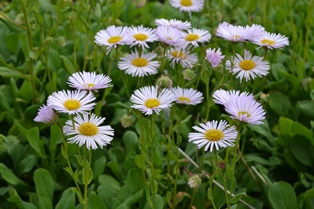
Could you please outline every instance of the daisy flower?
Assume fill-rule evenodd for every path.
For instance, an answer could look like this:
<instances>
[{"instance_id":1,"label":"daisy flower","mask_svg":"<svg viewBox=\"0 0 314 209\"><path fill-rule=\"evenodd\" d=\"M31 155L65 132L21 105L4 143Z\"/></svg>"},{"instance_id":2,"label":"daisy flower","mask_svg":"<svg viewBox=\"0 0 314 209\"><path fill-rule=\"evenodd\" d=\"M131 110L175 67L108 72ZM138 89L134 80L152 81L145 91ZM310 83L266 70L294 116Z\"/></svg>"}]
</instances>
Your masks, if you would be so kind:
<instances>
[{"instance_id":1,"label":"daisy flower","mask_svg":"<svg viewBox=\"0 0 314 209\"><path fill-rule=\"evenodd\" d=\"M193 129L198 132L189 133L189 137L188 135L189 140L188 141L193 143L197 145L199 149L205 146L204 150L206 151L209 149L210 152L212 152L214 148L215 150L219 150L219 147L230 147L234 146L234 143L237 137L237 131L234 125L230 127L226 121L222 120L220 122L213 120L214 121L209 121L206 123L202 123L201 122L200 127L196 126L193 126Z\"/></svg>"},{"instance_id":2,"label":"daisy flower","mask_svg":"<svg viewBox=\"0 0 314 209\"><path fill-rule=\"evenodd\" d=\"M191 23L187 21L184 22L180 20L173 19L167 20L163 18L159 19L156 19L155 21L155 25L160 26L171 27L175 28L179 30L187 30L191 28Z\"/></svg>"},{"instance_id":3,"label":"daisy flower","mask_svg":"<svg viewBox=\"0 0 314 209\"><path fill-rule=\"evenodd\" d=\"M171 62L170 64L173 68L175 63L179 63L185 68L192 68L194 64L198 61L197 57L195 54L191 54L187 51L185 49L177 48L169 51L168 55L168 59L172 61Z\"/></svg>"},{"instance_id":4,"label":"daisy flower","mask_svg":"<svg viewBox=\"0 0 314 209\"><path fill-rule=\"evenodd\" d=\"M197 12L202 10L204 6L204 0L170 0L170 4L175 8L179 8L180 12L189 12L189 13L193 12Z\"/></svg>"},{"instance_id":5,"label":"daisy flower","mask_svg":"<svg viewBox=\"0 0 314 209\"><path fill-rule=\"evenodd\" d=\"M131 96L131 102L135 104L131 106L131 107L139 110L147 115L151 115L154 112L158 114L163 109L171 107L173 105L171 104L174 100L174 97L171 91L167 89L162 89L159 94L158 92L158 88L153 86L148 86L138 89L140 90L135 90L134 94L132 95Z\"/></svg>"},{"instance_id":6,"label":"daisy flower","mask_svg":"<svg viewBox=\"0 0 314 209\"><path fill-rule=\"evenodd\" d=\"M111 78L105 75L101 74L97 74L94 72L79 72L72 74L68 79L68 84L72 87L81 90L87 90L91 91L95 90L96 91L99 89L107 88L111 86L110 81L111 83Z\"/></svg>"},{"instance_id":7,"label":"daisy flower","mask_svg":"<svg viewBox=\"0 0 314 209\"><path fill-rule=\"evenodd\" d=\"M137 76L138 77L143 77L143 76L156 74L158 72L157 69L160 65L158 61L154 61L152 60L158 56L153 52L145 54L139 55L139 54L135 49L135 52L131 52L133 53L127 55L120 60L118 64L118 68L121 70L125 70L126 74L129 74L133 76L133 77Z\"/></svg>"},{"instance_id":8,"label":"daisy flower","mask_svg":"<svg viewBox=\"0 0 314 209\"><path fill-rule=\"evenodd\" d=\"M41 106L36 117L34 119L35 122L40 122L48 124L52 124L54 122L58 119L58 116L51 107L44 105L42 106Z\"/></svg>"},{"instance_id":9,"label":"daisy flower","mask_svg":"<svg viewBox=\"0 0 314 209\"><path fill-rule=\"evenodd\" d=\"M226 40L233 42L245 42L245 41L250 35L250 31L246 30L243 26L235 26L226 22L224 22L219 24L217 29L216 32L216 36L220 37Z\"/></svg>"},{"instance_id":10,"label":"daisy flower","mask_svg":"<svg viewBox=\"0 0 314 209\"><path fill-rule=\"evenodd\" d=\"M95 98L91 92L81 91L77 90L73 91L68 90L66 91L62 90L64 91L55 92L51 95L49 96L47 101L47 105L59 112L61 112L71 114L83 113L92 110L95 104L94 102Z\"/></svg>"},{"instance_id":11,"label":"daisy flower","mask_svg":"<svg viewBox=\"0 0 314 209\"><path fill-rule=\"evenodd\" d=\"M118 45L131 44L132 42L132 40L129 33L129 29L128 27L116 26L113 25L108 27L104 30L100 30L100 31L96 33L95 38L95 43L99 45L100 46L107 46L107 54L109 53L112 47L116 48Z\"/></svg>"},{"instance_id":12,"label":"daisy flower","mask_svg":"<svg viewBox=\"0 0 314 209\"><path fill-rule=\"evenodd\" d=\"M244 96L240 96L236 97L233 97L225 106L225 110L232 116L230 117L240 121L252 124L263 124L262 120L266 119L265 118L265 114L266 114L260 103L259 103L250 97Z\"/></svg>"},{"instance_id":13,"label":"daisy flower","mask_svg":"<svg viewBox=\"0 0 314 209\"><path fill-rule=\"evenodd\" d=\"M63 132L64 132L66 136L72 136L68 139L70 143L77 143L80 147L85 144L88 149L92 148L93 149L97 149L98 147L102 148L111 142L114 134L114 130L109 125L105 126L100 126L106 118L97 117L95 114L85 114L81 115L77 115L74 119L74 125L72 120L68 120L63 128Z\"/></svg>"},{"instance_id":14,"label":"daisy flower","mask_svg":"<svg viewBox=\"0 0 314 209\"><path fill-rule=\"evenodd\" d=\"M214 49L207 49L206 52L206 58L209 63L210 63L213 68L217 67L221 62L222 60L225 56L221 53L220 49L219 47L216 51L215 47Z\"/></svg>"},{"instance_id":15,"label":"daisy flower","mask_svg":"<svg viewBox=\"0 0 314 209\"><path fill-rule=\"evenodd\" d=\"M178 45L182 40L183 37L181 31L177 29L172 27L160 26L158 27L157 27L155 35L158 37L158 40L169 45L174 46Z\"/></svg>"},{"instance_id":16,"label":"daisy flower","mask_svg":"<svg viewBox=\"0 0 314 209\"><path fill-rule=\"evenodd\" d=\"M248 34L246 38L246 40L251 41L260 36L264 34L265 30L265 28L263 26L255 24L254 24L250 26L246 26L245 29L245 33Z\"/></svg>"},{"instance_id":17,"label":"daisy flower","mask_svg":"<svg viewBox=\"0 0 314 209\"><path fill-rule=\"evenodd\" d=\"M252 97L250 98L254 99L253 95L247 92L243 92L241 93L240 91L234 90L227 91L223 89L218 89L220 90L216 90L213 95L213 99L216 104L220 104L225 106L231 99L232 98L233 98L241 96Z\"/></svg>"},{"instance_id":18,"label":"daisy flower","mask_svg":"<svg viewBox=\"0 0 314 209\"><path fill-rule=\"evenodd\" d=\"M195 105L201 103L203 99L203 95L202 93L191 88L190 89L186 89L179 87L175 87L171 89L171 90L175 98L177 103L182 104L191 105Z\"/></svg>"},{"instance_id":19,"label":"daisy flower","mask_svg":"<svg viewBox=\"0 0 314 209\"><path fill-rule=\"evenodd\" d=\"M245 50L244 51L244 57L243 59L241 55L237 54L234 60L234 63L233 70L230 60L226 61L226 69L232 71L233 74L237 74L237 78L240 78L241 83L243 78L247 81L256 77L261 77L267 75L269 71L270 67L269 62L264 60L263 61L263 57L256 56L252 56L252 55L249 51Z\"/></svg>"},{"instance_id":20,"label":"daisy flower","mask_svg":"<svg viewBox=\"0 0 314 209\"><path fill-rule=\"evenodd\" d=\"M140 26L134 27L133 25L131 29L130 30L130 36L133 37L134 41L133 40L132 46L136 45L142 47L144 51L144 48L149 48L148 44L146 43L157 41L158 39L155 34L155 29L144 27L142 25Z\"/></svg>"},{"instance_id":21,"label":"daisy flower","mask_svg":"<svg viewBox=\"0 0 314 209\"><path fill-rule=\"evenodd\" d=\"M183 34L183 39L182 44L183 42L182 48L184 48L190 44L194 46L194 47L198 47L199 45L199 43L203 43L208 42L211 38L211 34L207 31L203 29L199 29L193 28L192 29L187 31L188 32L182 32Z\"/></svg>"},{"instance_id":22,"label":"daisy flower","mask_svg":"<svg viewBox=\"0 0 314 209\"><path fill-rule=\"evenodd\" d=\"M289 41L288 38L280 34L276 34L267 32L264 32L263 35L255 37L252 41L252 43L254 43L260 46L261 47L266 47L269 49L277 49L275 48L283 49L284 46L288 46L289 45Z\"/></svg>"}]
</instances>

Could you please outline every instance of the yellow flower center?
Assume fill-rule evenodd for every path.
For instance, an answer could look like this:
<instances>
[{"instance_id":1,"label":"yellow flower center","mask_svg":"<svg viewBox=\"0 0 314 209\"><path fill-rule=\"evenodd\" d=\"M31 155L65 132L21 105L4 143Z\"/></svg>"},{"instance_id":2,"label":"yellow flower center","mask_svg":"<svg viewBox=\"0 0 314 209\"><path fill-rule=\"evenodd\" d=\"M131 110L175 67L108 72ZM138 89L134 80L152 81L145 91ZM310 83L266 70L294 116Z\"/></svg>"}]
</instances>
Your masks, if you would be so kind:
<instances>
[{"instance_id":1,"label":"yellow flower center","mask_svg":"<svg viewBox=\"0 0 314 209\"><path fill-rule=\"evenodd\" d=\"M137 67L144 67L148 65L148 60L144 58L136 58L132 60L132 65L136 66Z\"/></svg>"},{"instance_id":2,"label":"yellow flower center","mask_svg":"<svg viewBox=\"0 0 314 209\"><path fill-rule=\"evenodd\" d=\"M81 107L80 101L75 99L69 99L65 101L63 105L64 105L65 108L71 111L71 110L75 110Z\"/></svg>"},{"instance_id":3,"label":"yellow flower center","mask_svg":"<svg viewBox=\"0 0 314 209\"><path fill-rule=\"evenodd\" d=\"M266 39L264 39L260 41L262 42L260 43L268 45L272 45L276 44L276 42L272 40Z\"/></svg>"},{"instance_id":4,"label":"yellow flower center","mask_svg":"<svg viewBox=\"0 0 314 209\"><path fill-rule=\"evenodd\" d=\"M88 89L94 87L96 85L92 83L88 83L90 84L87 84L87 87ZM85 85L84 86L85 88Z\"/></svg>"},{"instance_id":5,"label":"yellow flower center","mask_svg":"<svg viewBox=\"0 0 314 209\"><path fill-rule=\"evenodd\" d=\"M235 39L239 39L241 37L239 35L235 35L234 37Z\"/></svg>"},{"instance_id":6,"label":"yellow flower center","mask_svg":"<svg viewBox=\"0 0 314 209\"><path fill-rule=\"evenodd\" d=\"M244 70L251 70L255 68L256 64L254 61L250 60L244 60L239 63L240 68L242 68Z\"/></svg>"},{"instance_id":7,"label":"yellow flower center","mask_svg":"<svg viewBox=\"0 0 314 209\"><path fill-rule=\"evenodd\" d=\"M210 129L208 130L204 133L205 138L209 140L210 141L220 141L222 138L223 140L224 134L221 130L214 129Z\"/></svg>"},{"instance_id":8,"label":"yellow flower center","mask_svg":"<svg viewBox=\"0 0 314 209\"><path fill-rule=\"evenodd\" d=\"M244 111L239 111L237 115L239 116L237 117L241 117L243 115L247 117L245 118L249 118L251 116L248 112Z\"/></svg>"},{"instance_id":9,"label":"yellow flower center","mask_svg":"<svg viewBox=\"0 0 314 209\"><path fill-rule=\"evenodd\" d=\"M122 38L121 36L113 36L109 38L108 41L110 44L114 44L120 41Z\"/></svg>"},{"instance_id":10,"label":"yellow flower center","mask_svg":"<svg viewBox=\"0 0 314 209\"><path fill-rule=\"evenodd\" d=\"M182 6L188 6L186 7L191 6L193 5L193 4L192 0L181 0L180 3Z\"/></svg>"},{"instance_id":11,"label":"yellow flower center","mask_svg":"<svg viewBox=\"0 0 314 209\"><path fill-rule=\"evenodd\" d=\"M81 135L88 136L95 136L98 132L98 127L93 123L87 122L85 122L81 124L78 128L78 130Z\"/></svg>"},{"instance_id":12,"label":"yellow flower center","mask_svg":"<svg viewBox=\"0 0 314 209\"><path fill-rule=\"evenodd\" d=\"M158 99L154 98L153 99L149 99L145 101L145 105L146 107L151 109L155 107L158 107L160 105L160 101Z\"/></svg>"},{"instance_id":13,"label":"yellow flower center","mask_svg":"<svg viewBox=\"0 0 314 209\"><path fill-rule=\"evenodd\" d=\"M136 34L133 36L136 40L140 41L144 41L149 37L145 34L140 33Z\"/></svg>"},{"instance_id":14,"label":"yellow flower center","mask_svg":"<svg viewBox=\"0 0 314 209\"><path fill-rule=\"evenodd\" d=\"M178 97L178 100L182 102L189 103L191 102L191 99L187 97Z\"/></svg>"},{"instance_id":15,"label":"yellow flower center","mask_svg":"<svg viewBox=\"0 0 314 209\"><path fill-rule=\"evenodd\" d=\"M197 34L189 34L185 37L186 41L191 41L189 42L197 40L201 37Z\"/></svg>"},{"instance_id":16,"label":"yellow flower center","mask_svg":"<svg viewBox=\"0 0 314 209\"><path fill-rule=\"evenodd\" d=\"M173 57L177 58L186 59L186 55L181 51L180 52L178 51L174 51L171 53Z\"/></svg>"}]
</instances>

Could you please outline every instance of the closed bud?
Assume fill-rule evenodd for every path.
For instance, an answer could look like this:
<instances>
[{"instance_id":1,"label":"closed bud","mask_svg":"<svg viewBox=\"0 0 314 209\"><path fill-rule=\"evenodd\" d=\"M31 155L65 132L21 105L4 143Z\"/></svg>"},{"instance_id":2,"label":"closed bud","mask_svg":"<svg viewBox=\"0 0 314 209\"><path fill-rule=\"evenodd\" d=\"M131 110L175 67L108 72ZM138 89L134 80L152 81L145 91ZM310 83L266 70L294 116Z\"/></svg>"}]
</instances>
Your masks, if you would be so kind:
<instances>
[{"instance_id":1,"label":"closed bud","mask_svg":"<svg viewBox=\"0 0 314 209\"><path fill-rule=\"evenodd\" d=\"M194 71L190 69L187 69L183 71L183 75L184 79L190 81L195 79L196 77L196 75L195 71Z\"/></svg>"},{"instance_id":2,"label":"closed bud","mask_svg":"<svg viewBox=\"0 0 314 209\"><path fill-rule=\"evenodd\" d=\"M15 19L15 22L20 25L23 25L25 23L25 19L23 14L21 12L20 15L19 13Z\"/></svg>"},{"instance_id":3,"label":"closed bud","mask_svg":"<svg viewBox=\"0 0 314 209\"><path fill-rule=\"evenodd\" d=\"M66 45L66 41L65 37L61 36L60 36L56 38L56 42L59 47L64 47Z\"/></svg>"},{"instance_id":4,"label":"closed bud","mask_svg":"<svg viewBox=\"0 0 314 209\"><path fill-rule=\"evenodd\" d=\"M159 87L160 88L168 88L168 89L172 88L172 81L169 76L163 75L158 78L157 79L155 85Z\"/></svg>"},{"instance_id":5,"label":"closed bud","mask_svg":"<svg viewBox=\"0 0 314 209\"><path fill-rule=\"evenodd\" d=\"M189 188L195 189L193 188L198 188L202 182L200 175L196 174L198 175L195 175L191 176L189 180L188 181L188 185L191 187Z\"/></svg>"},{"instance_id":6,"label":"closed bud","mask_svg":"<svg viewBox=\"0 0 314 209\"><path fill-rule=\"evenodd\" d=\"M121 125L125 128L126 128L132 125L134 121L133 117L127 114L124 114L120 119Z\"/></svg>"},{"instance_id":7,"label":"closed bud","mask_svg":"<svg viewBox=\"0 0 314 209\"><path fill-rule=\"evenodd\" d=\"M141 8L141 7L145 6L146 2L146 0L132 0L132 2L137 8Z\"/></svg>"}]
</instances>

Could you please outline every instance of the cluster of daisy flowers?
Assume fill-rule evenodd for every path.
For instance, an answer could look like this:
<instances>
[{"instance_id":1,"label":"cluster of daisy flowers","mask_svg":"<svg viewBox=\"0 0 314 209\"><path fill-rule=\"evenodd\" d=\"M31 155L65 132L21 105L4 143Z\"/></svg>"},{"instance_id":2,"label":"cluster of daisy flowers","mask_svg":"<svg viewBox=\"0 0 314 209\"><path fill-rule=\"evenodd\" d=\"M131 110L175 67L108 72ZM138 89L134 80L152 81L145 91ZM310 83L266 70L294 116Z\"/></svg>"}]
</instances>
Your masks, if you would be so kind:
<instances>
[{"instance_id":1,"label":"cluster of daisy flowers","mask_svg":"<svg viewBox=\"0 0 314 209\"><path fill-rule=\"evenodd\" d=\"M68 84L77 90L64 90L52 93L47 100L47 105L41 106L36 117L35 117L34 121L49 124L57 123L59 118L58 113L65 113L71 116L73 118L67 121L63 127L63 132L68 138L68 143L75 143L80 146L85 145L89 149L97 149L98 147L102 148L112 141L114 134L114 130L108 125L101 125L106 118L97 116L93 113L91 113L95 105L95 100L96 98L94 94L97 90L107 88L111 86L111 78L105 75L87 72L79 72L71 75L68 80Z\"/></svg>"}]
</instances>

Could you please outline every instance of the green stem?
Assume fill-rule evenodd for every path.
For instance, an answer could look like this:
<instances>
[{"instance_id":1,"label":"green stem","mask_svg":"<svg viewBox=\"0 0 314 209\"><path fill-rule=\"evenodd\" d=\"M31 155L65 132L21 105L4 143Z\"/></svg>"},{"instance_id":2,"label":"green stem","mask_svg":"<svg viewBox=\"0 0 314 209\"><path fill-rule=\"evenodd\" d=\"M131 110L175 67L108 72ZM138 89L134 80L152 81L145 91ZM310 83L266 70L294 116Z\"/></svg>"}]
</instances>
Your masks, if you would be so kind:
<instances>
[{"instance_id":1,"label":"green stem","mask_svg":"<svg viewBox=\"0 0 314 209\"><path fill-rule=\"evenodd\" d=\"M151 183L153 194L153 208L155 208L156 204L156 192L154 180L155 175L154 160L154 154L155 150L154 149L156 141L155 140L155 114L153 113L151 117L151 166L152 178Z\"/></svg>"}]
</instances>

